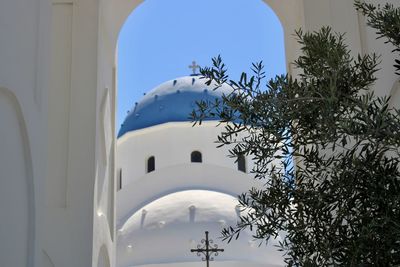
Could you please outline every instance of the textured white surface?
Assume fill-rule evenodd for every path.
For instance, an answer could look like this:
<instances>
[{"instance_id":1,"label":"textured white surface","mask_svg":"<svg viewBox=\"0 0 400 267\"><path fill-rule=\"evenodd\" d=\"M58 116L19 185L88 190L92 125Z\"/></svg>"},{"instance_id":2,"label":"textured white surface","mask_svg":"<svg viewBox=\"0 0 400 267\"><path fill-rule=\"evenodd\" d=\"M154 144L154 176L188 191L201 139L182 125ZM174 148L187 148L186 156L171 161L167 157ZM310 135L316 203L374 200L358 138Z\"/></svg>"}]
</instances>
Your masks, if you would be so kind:
<instances>
[{"instance_id":1,"label":"textured white surface","mask_svg":"<svg viewBox=\"0 0 400 267\"><path fill-rule=\"evenodd\" d=\"M160 198L143 207L129 218L120 230L125 234L134 231L142 229L154 229L160 228L159 222L163 222L168 227L181 224L192 223L197 223L217 222L224 219L227 223L235 223L237 216L235 208L238 202L234 197L224 194L212 191L200 190L189 190L174 193Z\"/></svg>"},{"instance_id":2,"label":"textured white surface","mask_svg":"<svg viewBox=\"0 0 400 267\"><path fill-rule=\"evenodd\" d=\"M220 262L242 262L243 266L249 263L257 263L266 266L282 266L282 255L274 246L278 240L272 240L268 246L258 247L258 243L252 239L250 231L243 232L238 240L229 244L219 239L222 228L236 224L240 212L236 198L222 193L205 190L189 190L169 194L154 201L134 213L118 231L118 243L117 252L118 266L132 266L150 264L167 264L185 262L189 267L191 263L195 264L202 259L189 250L196 247L204 236L206 230L210 232L210 237L217 244L226 250L214 259Z\"/></svg>"}]
</instances>

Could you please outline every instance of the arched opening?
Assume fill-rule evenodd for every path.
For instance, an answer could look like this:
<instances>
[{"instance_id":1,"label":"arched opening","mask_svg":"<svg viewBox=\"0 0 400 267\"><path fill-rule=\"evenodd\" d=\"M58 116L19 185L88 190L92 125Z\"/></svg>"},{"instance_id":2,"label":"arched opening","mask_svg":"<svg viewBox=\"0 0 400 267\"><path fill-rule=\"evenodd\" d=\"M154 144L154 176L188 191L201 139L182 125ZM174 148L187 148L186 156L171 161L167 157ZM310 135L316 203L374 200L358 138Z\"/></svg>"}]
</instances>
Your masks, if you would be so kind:
<instances>
[{"instance_id":1,"label":"arched opening","mask_svg":"<svg viewBox=\"0 0 400 267\"><path fill-rule=\"evenodd\" d=\"M207 0L203 1L201 6L193 7L194 1L176 1L146 0L134 10L127 19L119 35L115 67L118 87L118 115L116 127L119 128L125 116L132 118L124 124L150 115L144 112L142 98L153 103L162 101L163 95L154 96L147 91L168 80L190 75L191 71L187 66L194 60L203 66L211 64L211 57L221 54L228 66L234 80L254 62L264 60L268 77L287 72L284 48L284 33L281 22L271 9L259 0L243 1L223 0L219 1ZM142 176L135 177L126 169L125 176L143 186L141 191L149 189L144 184L155 181L158 174L165 173L165 178L157 183L157 190L152 190L145 199L158 198L157 192L176 190L188 184L176 183L174 189L169 186L172 181L168 182L167 177L176 177L178 173L172 174L174 170L180 172L179 164L188 164L187 149L178 150L179 144L173 145L169 144L170 134L161 135L151 143L157 151L157 171L155 172L155 157L151 156L145 160L146 173L150 174L142 182L138 183ZM128 183L120 193L124 202L118 203L125 210L132 210L142 206L140 203L133 203L128 190L132 187ZM208 32L207 36L202 35L202 28L212 28L214 23L212 19L204 21L206 12L208 17L217 18L226 24L222 39L216 31ZM197 150L190 153L190 163L200 163L204 161L202 154L206 153L207 147L203 152L202 135L192 140L195 147L200 147L202 151ZM144 123L138 127L132 127L131 133L125 131L119 136L122 145L135 136L134 131L141 131L141 136L148 134ZM238 171L246 172L246 161L244 157L238 157ZM154 113L161 112L166 113L166 107L161 105L156 110L152 109ZM134 245L126 244L121 250L135 250ZM240 36L244 33L252 37L252 43ZM124 152L130 158L133 152L140 154L141 148L131 152ZM210 189L221 188L215 184L210 180ZM204 164L193 164L191 168L201 168ZM117 213L118 225L123 224L124 219L119 218ZM240 20L232 14L241 14L244 19ZM196 176L197 174L185 171L186 175ZM231 169L235 173L233 177L243 175ZM197 21L203 21L199 27ZM180 156L184 162L179 162ZM172 109L178 109L177 105ZM146 194L140 191L140 195Z\"/></svg>"},{"instance_id":2,"label":"arched opening","mask_svg":"<svg viewBox=\"0 0 400 267\"><path fill-rule=\"evenodd\" d=\"M227 65L232 79L240 77L242 71L248 71L252 63L262 60L266 66L265 71L268 78L286 72L286 64L284 42L284 31L280 20L271 8L260 0L239 1L235 0L204 0L200 6L194 1L171 0L167 1L153 0L146 0L135 8L133 12L128 16L119 34L116 65L118 85L117 128L122 125L126 116L134 111L146 93L165 81L192 74L192 69L188 68L194 59L197 65L203 66L212 65L211 58L220 54ZM202 29L213 29L216 18L224 23L224 29L208 31L205 36ZM252 37L252 41L241 37L242 33ZM238 20L235 15L239 15L245 19ZM205 14L211 19L204 19ZM144 114L136 114L140 117Z\"/></svg>"},{"instance_id":3,"label":"arched opening","mask_svg":"<svg viewBox=\"0 0 400 267\"><path fill-rule=\"evenodd\" d=\"M155 169L155 158L156 157L152 156L148 158L147 161L146 170L147 168L147 173L153 172Z\"/></svg>"},{"instance_id":4,"label":"arched opening","mask_svg":"<svg viewBox=\"0 0 400 267\"><path fill-rule=\"evenodd\" d=\"M246 173L246 159L244 155L243 154L239 154L241 155L238 155L237 162L237 167L239 171Z\"/></svg>"},{"instance_id":5,"label":"arched opening","mask_svg":"<svg viewBox=\"0 0 400 267\"><path fill-rule=\"evenodd\" d=\"M118 35L123 24L131 11L138 11L137 7L144 7L145 4L152 1L148 0L145 0L141 6L142 1L127 1L116 0L112 1L101 1L102 8L100 9L103 14L100 24L104 26L100 32L100 39L103 44L99 46L100 50L98 54L105 58L100 59L99 62L103 62L102 66L107 68L107 63L110 68L107 70L100 68L101 74L105 72L112 73L108 79L111 81L114 97L117 90L117 82L119 73L122 71L120 63L121 59L118 55L122 51L121 46L119 46L116 54L113 50L116 46ZM277 4L272 0L266 0L264 2L271 3L270 7L282 17L284 13L298 12L297 4L293 4L289 9L282 4ZM126 98L128 103L125 107L121 107L122 118L126 114L126 110L128 110L132 107L134 102L132 99ZM151 85L150 88L134 87L129 88L129 90L137 91L138 95L142 95L147 90L151 89ZM189 62L185 61L181 68L186 72L182 75L191 73L186 68L192 59L198 59L196 58L190 58ZM274 38L274 41L278 40L283 47L284 31L281 26L282 33L279 38ZM164 40L163 42L158 42L160 45L159 49L165 52L169 52L162 45L168 42ZM157 66L168 66L171 64L159 63L157 64L153 64L153 70L158 69ZM291 15L289 21L282 21L282 25L288 25L293 18L298 17ZM122 96L121 83L118 82L118 95L124 97ZM263 11L274 13L265 4ZM186 45L190 46L192 42L188 42L186 38L182 38L180 42L189 43ZM144 77L153 77L148 73L142 73L139 74ZM283 51L283 67L285 70L285 54ZM241 66L240 71L244 70L250 64L246 64L246 66ZM206 55L208 59L217 54ZM117 119L118 123L115 124L119 127L121 120ZM250 61L256 61L263 58L255 58ZM289 26L289 36L293 31ZM146 169L150 164L152 162L146 162ZM144 28L146 25L142 24L137 26ZM260 28L268 27L270 25L262 25ZM286 32L288 26L283 26ZM192 32L201 32L197 29L196 29ZM154 168L149 168L155 170L155 158L154 160ZM158 84L159 82L155 80L154 85ZM196 21L196 19L191 19L187 21ZM153 33L152 31L148 31L147 34ZM107 53L102 53L102 48ZM166 12L172 13L170 10L166 10ZM131 47L130 49L134 50L136 49ZM188 35L193 34L191 31ZM257 51L257 49L253 49L253 51ZM160 68L160 72L164 71ZM257 1L263 4L262 1ZM209 61L204 63L209 64ZM132 72L137 73L137 71L132 71ZM292 27L294 30L296 27Z\"/></svg>"},{"instance_id":6,"label":"arched opening","mask_svg":"<svg viewBox=\"0 0 400 267\"><path fill-rule=\"evenodd\" d=\"M122 189L122 178L123 172L121 167L118 171L118 175L117 178L118 176L117 185L117 189L118 191Z\"/></svg>"},{"instance_id":7,"label":"arched opening","mask_svg":"<svg viewBox=\"0 0 400 267\"><path fill-rule=\"evenodd\" d=\"M202 153L198 151L193 151L191 154L191 162L194 163L201 163L202 161Z\"/></svg>"}]
</instances>

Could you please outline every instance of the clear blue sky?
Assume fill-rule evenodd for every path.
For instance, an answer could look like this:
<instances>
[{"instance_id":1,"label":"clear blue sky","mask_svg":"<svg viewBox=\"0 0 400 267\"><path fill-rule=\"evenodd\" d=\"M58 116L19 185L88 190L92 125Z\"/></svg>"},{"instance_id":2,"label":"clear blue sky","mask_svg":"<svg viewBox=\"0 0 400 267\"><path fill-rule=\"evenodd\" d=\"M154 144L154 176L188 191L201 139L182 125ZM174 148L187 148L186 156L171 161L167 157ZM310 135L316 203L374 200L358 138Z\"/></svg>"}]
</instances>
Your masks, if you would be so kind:
<instances>
[{"instance_id":1,"label":"clear blue sky","mask_svg":"<svg viewBox=\"0 0 400 267\"><path fill-rule=\"evenodd\" d=\"M188 67L194 59L202 67L211 65L211 58L220 54L227 66L230 78L235 80L239 77L242 71L249 71L252 62L264 61L267 77L272 77L286 72L284 49L283 30L278 18L268 6L260 0L146 0L134 10L125 23L120 33L118 44L118 102L116 126L117 131L131 107L147 92L163 82L182 76L190 75L191 71Z\"/></svg>"}]
</instances>

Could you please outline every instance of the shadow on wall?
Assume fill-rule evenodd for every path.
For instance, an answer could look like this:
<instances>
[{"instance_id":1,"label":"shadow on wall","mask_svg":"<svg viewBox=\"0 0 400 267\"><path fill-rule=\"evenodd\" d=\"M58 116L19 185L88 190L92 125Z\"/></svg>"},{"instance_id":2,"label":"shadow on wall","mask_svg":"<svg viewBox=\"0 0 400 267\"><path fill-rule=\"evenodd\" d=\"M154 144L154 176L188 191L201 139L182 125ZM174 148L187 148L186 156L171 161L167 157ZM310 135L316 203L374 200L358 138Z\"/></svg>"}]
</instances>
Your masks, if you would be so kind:
<instances>
[{"instance_id":1,"label":"shadow on wall","mask_svg":"<svg viewBox=\"0 0 400 267\"><path fill-rule=\"evenodd\" d=\"M400 77L394 84L390 93L391 98L389 102L389 106L391 107L400 108Z\"/></svg>"},{"instance_id":2,"label":"shadow on wall","mask_svg":"<svg viewBox=\"0 0 400 267\"><path fill-rule=\"evenodd\" d=\"M102 246L99 252L98 261L98 267L110 267L110 261L107 249L105 245L102 245Z\"/></svg>"}]
</instances>

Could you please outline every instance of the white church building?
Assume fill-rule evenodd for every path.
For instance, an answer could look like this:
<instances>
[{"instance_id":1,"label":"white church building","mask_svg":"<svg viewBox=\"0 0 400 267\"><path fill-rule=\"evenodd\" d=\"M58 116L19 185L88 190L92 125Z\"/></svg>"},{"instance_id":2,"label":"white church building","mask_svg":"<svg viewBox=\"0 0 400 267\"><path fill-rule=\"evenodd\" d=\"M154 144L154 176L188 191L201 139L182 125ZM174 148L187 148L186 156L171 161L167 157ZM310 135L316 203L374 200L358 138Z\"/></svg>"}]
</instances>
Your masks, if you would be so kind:
<instances>
[{"instance_id":1,"label":"white church building","mask_svg":"<svg viewBox=\"0 0 400 267\"><path fill-rule=\"evenodd\" d=\"M166 266L204 266L199 257L188 250L196 247L206 231L210 231L210 238L225 251L216 256L214 264L225 263L229 266L273 266L283 261L270 247L259 248L245 235L237 242L227 245L218 239L220 229L236 220L238 213L234 196L252 183L247 174L250 168L248 158L240 166L232 159L226 158L226 150L217 150L212 142L218 130L213 120L193 129L188 121L173 120L160 116L160 110L169 115L182 115L181 110L170 106L184 94L213 95L194 77L186 77L167 82L145 96L130 113L118 137L114 131L117 90L117 73L116 46L119 33L129 14L145 0L0 0L0 267L102 267L151 265L162 263ZM391 95L391 104L398 107L400 102L399 78L394 73L392 47L377 39L376 31L367 26L365 18L353 8L353 0L263 0L275 13L281 22L284 32L286 67L289 74L296 76L296 71L291 64L301 53L299 45L293 36L295 29L314 31L327 24L336 32L346 33L346 41L354 56L374 52L381 55L381 64L373 90L378 95ZM399 0L364 0L376 4L388 2L400 7ZM152 109L147 115L139 111L146 108ZM155 240L165 235L165 243ZM163 100L167 101L165 105L153 104ZM176 146L177 141L188 145ZM165 143L159 144L161 134ZM233 251L243 251L242 255Z\"/></svg>"},{"instance_id":2,"label":"white church building","mask_svg":"<svg viewBox=\"0 0 400 267\"><path fill-rule=\"evenodd\" d=\"M224 252L219 254L211 266L252 266L256 267L283 266L282 254L277 251L277 239L259 247L259 242L253 240L250 231L241 234L239 239L229 244L218 239L224 227L235 226L241 211L236 196L253 187L261 186L247 172L252 168L251 161L243 156L237 160L227 157L228 151L226 147L218 149L215 141L223 126L217 127L218 121L213 120L205 121L199 126L194 127L189 117L190 113L197 108L196 101L212 101L221 99L221 95L231 93L231 88L226 85L217 90L205 84L205 79L191 75L166 82L148 93L131 110L120 129L117 142L117 266L123 267L134 266L183 266L204 266L197 254L189 252L191 248L197 248L204 236L205 231L209 232L215 243L224 246Z\"/></svg>"}]
</instances>

